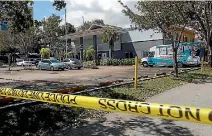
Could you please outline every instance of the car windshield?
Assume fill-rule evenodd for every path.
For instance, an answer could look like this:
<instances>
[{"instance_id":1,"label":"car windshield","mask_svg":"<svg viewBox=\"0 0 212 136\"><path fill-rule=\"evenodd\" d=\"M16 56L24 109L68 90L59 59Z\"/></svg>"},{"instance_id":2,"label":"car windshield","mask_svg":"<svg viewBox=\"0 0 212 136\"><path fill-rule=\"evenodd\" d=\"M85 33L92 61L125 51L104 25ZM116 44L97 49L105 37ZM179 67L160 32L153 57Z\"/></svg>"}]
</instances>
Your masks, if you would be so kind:
<instances>
[{"instance_id":1,"label":"car windshield","mask_svg":"<svg viewBox=\"0 0 212 136\"><path fill-rule=\"evenodd\" d=\"M21 60L17 60L17 62L22 62L23 60L22 58Z\"/></svg>"},{"instance_id":2,"label":"car windshield","mask_svg":"<svg viewBox=\"0 0 212 136\"><path fill-rule=\"evenodd\" d=\"M72 61L79 62L79 60L77 59L72 59L74 58L70 59Z\"/></svg>"},{"instance_id":3,"label":"car windshield","mask_svg":"<svg viewBox=\"0 0 212 136\"><path fill-rule=\"evenodd\" d=\"M60 61L56 60L50 60L50 62L55 63L60 63Z\"/></svg>"}]
</instances>

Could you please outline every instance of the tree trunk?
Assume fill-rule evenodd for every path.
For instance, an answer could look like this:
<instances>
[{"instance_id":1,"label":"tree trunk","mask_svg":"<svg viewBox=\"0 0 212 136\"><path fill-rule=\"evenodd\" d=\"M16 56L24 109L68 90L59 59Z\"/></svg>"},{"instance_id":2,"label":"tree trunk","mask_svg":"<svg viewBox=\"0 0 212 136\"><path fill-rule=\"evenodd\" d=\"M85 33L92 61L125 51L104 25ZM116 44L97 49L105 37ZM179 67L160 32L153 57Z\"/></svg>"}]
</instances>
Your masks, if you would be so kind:
<instances>
[{"instance_id":1,"label":"tree trunk","mask_svg":"<svg viewBox=\"0 0 212 136\"><path fill-rule=\"evenodd\" d=\"M8 69L10 72L11 68L11 53L9 53L8 58L8 65L9 65Z\"/></svg>"},{"instance_id":2,"label":"tree trunk","mask_svg":"<svg viewBox=\"0 0 212 136\"><path fill-rule=\"evenodd\" d=\"M173 65L173 69L176 77L178 77L178 69L177 56L177 48L174 48L173 51L173 63L174 61Z\"/></svg>"},{"instance_id":3,"label":"tree trunk","mask_svg":"<svg viewBox=\"0 0 212 136\"><path fill-rule=\"evenodd\" d=\"M111 51L111 58L113 59L114 56L113 53L114 52L112 48Z\"/></svg>"},{"instance_id":4,"label":"tree trunk","mask_svg":"<svg viewBox=\"0 0 212 136\"><path fill-rule=\"evenodd\" d=\"M212 47L210 47L209 50L209 65L212 69Z\"/></svg>"},{"instance_id":5,"label":"tree trunk","mask_svg":"<svg viewBox=\"0 0 212 136\"><path fill-rule=\"evenodd\" d=\"M208 47L208 57L207 55L208 59L208 67L209 65L212 69L212 41L210 41L207 43Z\"/></svg>"}]
</instances>

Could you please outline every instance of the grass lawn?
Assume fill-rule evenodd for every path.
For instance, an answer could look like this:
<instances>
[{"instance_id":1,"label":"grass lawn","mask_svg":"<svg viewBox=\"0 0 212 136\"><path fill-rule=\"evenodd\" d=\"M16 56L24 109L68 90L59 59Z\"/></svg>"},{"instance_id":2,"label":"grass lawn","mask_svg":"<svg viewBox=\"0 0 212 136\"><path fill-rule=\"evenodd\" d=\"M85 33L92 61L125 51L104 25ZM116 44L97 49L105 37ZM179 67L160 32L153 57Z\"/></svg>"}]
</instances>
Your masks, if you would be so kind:
<instances>
[{"instance_id":1,"label":"grass lawn","mask_svg":"<svg viewBox=\"0 0 212 136\"><path fill-rule=\"evenodd\" d=\"M208 82L205 80L211 80L212 74L212 70L205 70L202 74L200 69L196 71L193 71L181 74L180 74L178 78L172 76L161 78L149 80L147 81L139 82L140 87L139 85L138 89L134 89L133 87L127 88L129 87L123 88L114 88L112 94L110 94L110 98L118 98L123 99L122 97L129 100L133 100L146 101L144 100L150 97L163 92L169 89L177 87L191 82L196 83L203 83ZM119 96L121 97L116 97Z\"/></svg>"}]
</instances>

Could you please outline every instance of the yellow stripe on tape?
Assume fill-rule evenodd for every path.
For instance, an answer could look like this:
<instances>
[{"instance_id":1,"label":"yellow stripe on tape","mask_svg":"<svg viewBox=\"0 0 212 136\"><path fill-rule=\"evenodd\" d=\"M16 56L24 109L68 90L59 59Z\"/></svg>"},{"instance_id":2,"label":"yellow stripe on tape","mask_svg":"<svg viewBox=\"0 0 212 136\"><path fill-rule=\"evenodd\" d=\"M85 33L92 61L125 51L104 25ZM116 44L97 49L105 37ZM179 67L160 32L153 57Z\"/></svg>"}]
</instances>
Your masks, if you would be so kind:
<instances>
[{"instance_id":1,"label":"yellow stripe on tape","mask_svg":"<svg viewBox=\"0 0 212 136\"><path fill-rule=\"evenodd\" d=\"M114 112L120 112L145 116L150 116L160 118L175 120L194 122L198 123L207 124L212 124L212 109L206 108L202 108L183 106L171 105L165 104L151 103L135 101L130 101L114 99L102 98L82 96L65 94L54 93L35 91L22 90L18 89L5 88L1 88L0 91L0 96L3 96L16 98L23 99L32 100L51 103L60 104L64 105L80 107L93 109Z\"/></svg>"}]
</instances>

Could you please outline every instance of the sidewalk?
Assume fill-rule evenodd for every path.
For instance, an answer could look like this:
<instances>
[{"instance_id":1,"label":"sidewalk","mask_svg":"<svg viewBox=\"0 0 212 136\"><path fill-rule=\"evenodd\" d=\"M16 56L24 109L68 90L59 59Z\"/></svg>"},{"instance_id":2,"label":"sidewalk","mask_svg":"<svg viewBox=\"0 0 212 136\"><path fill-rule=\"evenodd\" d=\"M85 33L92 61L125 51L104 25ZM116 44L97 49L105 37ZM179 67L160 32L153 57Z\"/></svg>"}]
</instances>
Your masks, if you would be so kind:
<instances>
[{"instance_id":1,"label":"sidewalk","mask_svg":"<svg viewBox=\"0 0 212 136\"><path fill-rule=\"evenodd\" d=\"M135 116L127 114L117 113L110 113L100 120L89 120L87 124L76 129L67 129L62 132L58 135L69 136L82 136L86 135L88 136L92 135L107 136L212 136L212 126L192 123L186 122L166 120L154 118ZM149 102L168 104L182 105L193 106L208 108L212 108L212 83L202 84L195 84L191 83L186 85L169 90L159 95L153 97L147 100Z\"/></svg>"}]
</instances>

